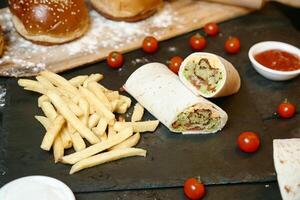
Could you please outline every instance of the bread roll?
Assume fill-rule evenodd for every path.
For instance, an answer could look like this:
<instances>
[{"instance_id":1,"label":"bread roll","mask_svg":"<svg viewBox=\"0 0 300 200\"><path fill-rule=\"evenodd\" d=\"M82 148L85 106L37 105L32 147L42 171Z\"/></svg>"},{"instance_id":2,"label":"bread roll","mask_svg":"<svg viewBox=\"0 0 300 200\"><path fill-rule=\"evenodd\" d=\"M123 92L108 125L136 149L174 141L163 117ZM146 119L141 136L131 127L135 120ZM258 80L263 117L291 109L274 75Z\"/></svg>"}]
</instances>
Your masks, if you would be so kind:
<instances>
[{"instance_id":1,"label":"bread roll","mask_svg":"<svg viewBox=\"0 0 300 200\"><path fill-rule=\"evenodd\" d=\"M162 6L163 2L162 0L91 0L92 5L94 6L96 10L100 12L101 14L107 18L114 20L121 21L125 21L132 22L142 20L152 15L156 12L158 8Z\"/></svg>"},{"instance_id":2,"label":"bread roll","mask_svg":"<svg viewBox=\"0 0 300 200\"><path fill-rule=\"evenodd\" d=\"M14 0L9 0L9 5L12 16L12 20L17 31L25 38L39 43L54 44L64 43L75 39L83 35L87 31L89 24L89 17L87 8L85 4L84 0Z\"/></svg>"}]
</instances>

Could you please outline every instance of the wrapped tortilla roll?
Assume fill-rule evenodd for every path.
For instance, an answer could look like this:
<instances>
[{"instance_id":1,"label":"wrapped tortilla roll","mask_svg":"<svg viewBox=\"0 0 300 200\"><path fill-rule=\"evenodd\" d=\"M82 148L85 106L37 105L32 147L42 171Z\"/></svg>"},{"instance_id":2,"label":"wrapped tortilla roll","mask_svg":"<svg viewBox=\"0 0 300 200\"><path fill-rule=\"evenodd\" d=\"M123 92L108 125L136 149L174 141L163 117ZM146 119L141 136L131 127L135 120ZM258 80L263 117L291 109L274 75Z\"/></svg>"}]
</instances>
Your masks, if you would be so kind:
<instances>
[{"instance_id":1,"label":"wrapped tortilla roll","mask_svg":"<svg viewBox=\"0 0 300 200\"><path fill-rule=\"evenodd\" d=\"M197 97L182 84L177 76L164 65L159 63L149 63L136 70L128 79L124 86L125 90L130 94L144 107L161 122L172 132L181 132L184 134L201 134L214 133L222 129L225 125L228 118L226 113L216 105L201 97Z\"/></svg>"},{"instance_id":2,"label":"wrapped tortilla roll","mask_svg":"<svg viewBox=\"0 0 300 200\"><path fill-rule=\"evenodd\" d=\"M273 150L274 164L277 175L277 179L282 197L283 200L300 200L300 141L299 137L294 139L279 139L273 140Z\"/></svg>"},{"instance_id":3,"label":"wrapped tortilla roll","mask_svg":"<svg viewBox=\"0 0 300 200\"><path fill-rule=\"evenodd\" d=\"M233 66L233 65L223 58L213 54L200 52L202 53L194 53L188 56L182 63L179 71L179 75L180 79L184 84L188 88L197 96L202 96L208 98L219 97L231 95L238 92L241 84L240 77L237 71Z\"/></svg>"}]
</instances>

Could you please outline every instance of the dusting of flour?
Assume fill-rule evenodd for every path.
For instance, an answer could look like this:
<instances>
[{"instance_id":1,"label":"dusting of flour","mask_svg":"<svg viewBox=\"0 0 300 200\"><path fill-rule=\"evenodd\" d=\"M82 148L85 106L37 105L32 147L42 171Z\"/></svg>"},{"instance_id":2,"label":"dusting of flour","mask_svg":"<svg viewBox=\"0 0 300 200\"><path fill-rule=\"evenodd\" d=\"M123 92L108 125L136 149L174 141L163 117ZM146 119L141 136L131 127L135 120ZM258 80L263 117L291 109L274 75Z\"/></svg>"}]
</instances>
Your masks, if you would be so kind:
<instances>
[{"instance_id":1,"label":"dusting of flour","mask_svg":"<svg viewBox=\"0 0 300 200\"><path fill-rule=\"evenodd\" d=\"M20 76L31 73L35 74L51 65L52 62L61 62L65 59L85 55L101 53L103 50L110 49L118 50L123 49L129 46L133 43L148 35L153 35L159 38L159 34L153 30L174 26L180 20L185 20L178 17L176 12L167 2L163 9L153 16L143 21L134 23L120 22L111 21L103 17L94 10L90 11L91 22L90 29L83 37L67 44L50 46L45 46L34 44L26 40L19 35L14 28L11 19L11 15L8 9L0 15L0 23L5 33L7 42L7 48L4 55L0 60L0 66L16 66L13 68L9 68L2 74L12 76Z\"/></svg>"}]
</instances>

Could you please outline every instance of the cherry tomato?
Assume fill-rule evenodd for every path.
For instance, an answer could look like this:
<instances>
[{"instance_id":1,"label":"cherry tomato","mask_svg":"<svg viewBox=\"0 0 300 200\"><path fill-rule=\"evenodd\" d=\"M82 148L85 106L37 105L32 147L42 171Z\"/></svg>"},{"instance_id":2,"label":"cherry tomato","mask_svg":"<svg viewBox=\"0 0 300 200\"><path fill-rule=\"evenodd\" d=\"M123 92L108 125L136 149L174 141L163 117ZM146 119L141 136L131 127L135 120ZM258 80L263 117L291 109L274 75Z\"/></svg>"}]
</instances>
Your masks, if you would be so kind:
<instances>
[{"instance_id":1,"label":"cherry tomato","mask_svg":"<svg viewBox=\"0 0 300 200\"><path fill-rule=\"evenodd\" d=\"M184 184L184 192L187 197L192 200L198 200L204 197L205 195L205 186L200 182L196 179L194 178L190 178L186 180Z\"/></svg>"},{"instance_id":2,"label":"cherry tomato","mask_svg":"<svg viewBox=\"0 0 300 200\"><path fill-rule=\"evenodd\" d=\"M245 152L249 153L253 153L253 152L257 151L260 145L260 140L256 133L250 132L243 132L243 133L239 135L237 142L240 149Z\"/></svg>"},{"instance_id":3,"label":"cherry tomato","mask_svg":"<svg viewBox=\"0 0 300 200\"><path fill-rule=\"evenodd\" d=\"M108 55L107 60L107 64L112 68L120 68L123 64L124 60L123 55L119 52L113 51L115 52L112 52Z\"/></svg>"},{"instance_id":4,"label":"cherry tomato","mask_svg":"<svg viewBox=\"0 0 300 200\"><path fill-rule=\"evenodd\" d=\"M151 36L147 36L149 37L146 37L143 41L142 47L145 52L149 53L153 53L157 51L158 47L158 43L157 39Z\"/></svg>"},{"instance_id":5,"label":"cherry tomato","mask_svg":"<svg viewBox=\"0 0 300 200\"><path fill-rule=\"evenodd\" d=\"M240 40L236 37L230 37L226 40L225 45L225 51L230 54L234 54L239 52L240 50Z\"/></svg>"},{"instance_id":6,"label":"cherry tomato","mask_svg":"<svg viewBox=\"0 0 300 200\"><path fill-rule=\"evenodd\" d=\"M204 30L207 35L212 36L216 36L219 32L219 27L216 23L210 22L212 23L208 23L204 26Z\"/></svg>"},{"instance_id":7,"label":"cherry tomato","mask_svg":"<svg viewBox=\"0 0 300 200\"><path fill-rule=\"evenodd\" d=\"M169 62L169 66L168 64L170 70L177 74L178 74L179 69L183 60L180 56L175 56L171 58Z\"/></svg>"},{"instance_id":8,"label":"cherry tomato","mask_svg":"<svg viewBox=\"0 0 300 200\"><path fill-rule=\"evenodd\" d=\"M287 101L287 98L285 101L278 106L277 111L278 115L282 118L292 118L295 114L296 110L296 106L293 104Z\"/></svg>"},{"instance_id":9,"label":"cherry tomato","mask_svg":"<svg viewBox=\"0 0 300 200\"><path fill-rule=\"evenodd\" d=\"M198 33L196 34L191 37L190 36L189 43L191 47L194 51L199 51L203 50L206 46L206 39Z\"/></svg>"}]
</instances>

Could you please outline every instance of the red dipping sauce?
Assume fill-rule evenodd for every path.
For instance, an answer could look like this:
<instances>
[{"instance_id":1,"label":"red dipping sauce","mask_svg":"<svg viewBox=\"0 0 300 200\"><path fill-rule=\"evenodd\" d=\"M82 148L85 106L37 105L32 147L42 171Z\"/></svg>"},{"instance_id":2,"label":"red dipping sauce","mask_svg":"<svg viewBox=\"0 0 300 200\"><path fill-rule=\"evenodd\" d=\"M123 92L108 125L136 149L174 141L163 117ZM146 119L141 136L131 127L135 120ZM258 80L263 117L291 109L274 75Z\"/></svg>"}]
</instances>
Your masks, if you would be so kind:
<instances>
[{"instance_id":1,"label":"red dipping sauce","mask_svg":"<svg viewBox=\"0 0 300 200\"><path fill-rule=\"evenodd\" d=\"M298 56L281 50L275 49L271 50L269 50L259 53L254 56L255 60L265 67L275 70L284 71L292 71L300 69L300 60Z\"/></svg>"}]
</instances>

